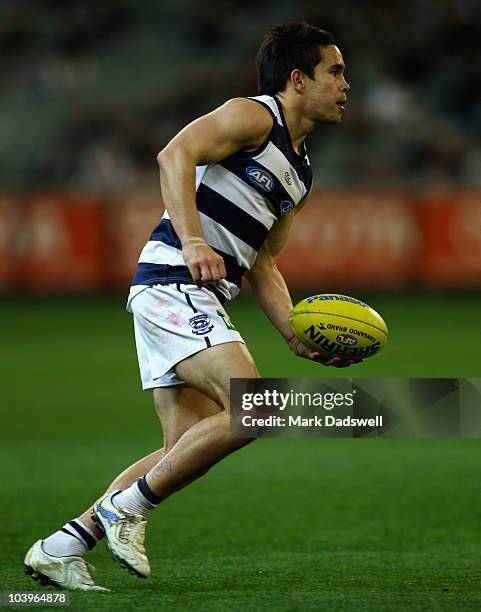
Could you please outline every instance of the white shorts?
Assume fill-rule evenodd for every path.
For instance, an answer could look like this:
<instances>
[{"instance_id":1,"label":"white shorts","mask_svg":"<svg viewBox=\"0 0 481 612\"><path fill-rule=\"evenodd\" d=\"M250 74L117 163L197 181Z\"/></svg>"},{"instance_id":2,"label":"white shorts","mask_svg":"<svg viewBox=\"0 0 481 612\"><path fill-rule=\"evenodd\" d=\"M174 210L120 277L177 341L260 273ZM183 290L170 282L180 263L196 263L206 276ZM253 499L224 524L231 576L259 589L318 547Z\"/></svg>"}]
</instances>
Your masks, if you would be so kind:
<instances>
[{"instance_id":1,"label":"white shorts","mask_svg":"<svg viewBox=\"0 0 481 612\"><path fill-rule=\"evenodd\" d=\"M143 390L185 383L174 371L174 366L186 358L211 346L233 341L244 342L240 334L234 327L217 297L207 289L188 284L169 284L150 287L133 286L131 289L126 309L133 314L136 345Z\"/></svg>"}]
</instances>

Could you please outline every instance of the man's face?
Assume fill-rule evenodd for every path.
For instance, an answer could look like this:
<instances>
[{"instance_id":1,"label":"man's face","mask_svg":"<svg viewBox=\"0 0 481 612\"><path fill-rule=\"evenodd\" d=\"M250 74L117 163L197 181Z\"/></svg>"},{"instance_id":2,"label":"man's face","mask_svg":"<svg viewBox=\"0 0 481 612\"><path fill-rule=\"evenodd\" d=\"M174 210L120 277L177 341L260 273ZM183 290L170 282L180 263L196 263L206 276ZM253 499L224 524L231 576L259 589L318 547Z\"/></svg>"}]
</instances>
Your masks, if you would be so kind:
<instances>
[{"instance_id":1,"label":"man's face","mask_svg":"<svg viewBox=\"0 0 481 612\"><path fill-rule=\"evenodd\" d=\"M316 123L340 123L347 98L349 86L344 77L344 70L345 66L341 52L336 45L321 46L321 60L315 67L313 79L306 77L305 82L306 103L305 110L307 117Z\"/></svg>"}]
</instances>

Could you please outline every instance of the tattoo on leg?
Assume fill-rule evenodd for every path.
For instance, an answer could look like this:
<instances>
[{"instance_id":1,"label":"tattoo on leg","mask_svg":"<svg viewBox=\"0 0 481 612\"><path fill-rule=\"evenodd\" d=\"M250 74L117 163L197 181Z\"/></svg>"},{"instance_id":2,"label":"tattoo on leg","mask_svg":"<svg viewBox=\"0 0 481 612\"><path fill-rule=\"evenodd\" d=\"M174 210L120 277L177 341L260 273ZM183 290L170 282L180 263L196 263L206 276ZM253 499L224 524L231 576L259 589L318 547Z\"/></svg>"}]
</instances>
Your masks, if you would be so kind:
<instances>
[{"instance_id":1,"label":"tattoo on leg","mask_svg":"<svg viewBox=\"0 0 481 612\"><path fill-rule=\"evenodd\" d=\"M172 469L171 462L168 460L163 459L157 466L153 468L152 472L152 476L156 476L162 472L170 471Z\"/></svg>"}]
</instances>

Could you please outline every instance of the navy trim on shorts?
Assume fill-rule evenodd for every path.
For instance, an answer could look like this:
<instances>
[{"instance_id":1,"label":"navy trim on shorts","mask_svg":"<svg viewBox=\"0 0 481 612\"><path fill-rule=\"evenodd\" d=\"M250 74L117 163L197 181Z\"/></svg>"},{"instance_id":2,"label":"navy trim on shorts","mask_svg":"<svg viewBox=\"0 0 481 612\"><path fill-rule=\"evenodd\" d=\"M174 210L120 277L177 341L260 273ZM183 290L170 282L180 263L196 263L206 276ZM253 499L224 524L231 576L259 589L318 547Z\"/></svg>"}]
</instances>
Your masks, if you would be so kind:
<instances>
[{"instance_id":1,"label":"navy trim on shorts","mask_svg":"<svg viewBox=\"0 0 481 612\"><path fill-rule=\"evenodd\" d=\"M181 244L170 220L164 218L154 230L150 238L151 241L159 241L173 247L181 253ZM240 288L242 284L242 279L245 272L247 272L247 268L240 265L235 256L228 254L221 250L211 246L214 251L224 259L226 270L226 280L237 285ZM142 279L143 273L142 269L145 264L144 262L140 262L137 267L137 271L132 284L143 284ZM159 270L164 267L178 269L183 268L191 279L192 279L187 266L167 266L164 264L148 264L157 266ZM176 280L181 283L181 278Z\"/></svg>"},{"instance_id":2,"label":"navy trim on shorts","mask_svg":"<svg viewBox=\"0 0 481 612\"><path fill-rule=\"evenodd\" d=\"M192 309L194 313L197 313L198 311L193 304L191 299L190 296L182 291L179 283L177 283L176 286L177 290L182 293L185 297L188 304ZM207 348L211 347L211 343L209 338L206 335L204 338Z\"/></svg>"},{"instance_id":3,"label":"navy trim on shorts","mask_svg":"<svg viewBox=\"0 0 481 612\"><path fill-rule=\"evenodd\" d=\"M142 285L151 287L157 284L161 285L176 284L184 284L195 285L187 266L173 266L162 264L138 263L137 272L132 282L132 285ZM211 283L200 286L214 294L222 305L228 298L220 291L216 287L214 283Z\"/></svg>"},{"instance_id":4,"label":"navy trim on shorts","mask_svg":"<svg viewBox=\"0 0 481 612\"><path fill-rule=\"evenodd\" d=\"M194 306L190 297L188 294L184 294L186 298L186 300L189 305L192 309L194 313L198 312L198 311Z\"/></svg>"}]
</instances>

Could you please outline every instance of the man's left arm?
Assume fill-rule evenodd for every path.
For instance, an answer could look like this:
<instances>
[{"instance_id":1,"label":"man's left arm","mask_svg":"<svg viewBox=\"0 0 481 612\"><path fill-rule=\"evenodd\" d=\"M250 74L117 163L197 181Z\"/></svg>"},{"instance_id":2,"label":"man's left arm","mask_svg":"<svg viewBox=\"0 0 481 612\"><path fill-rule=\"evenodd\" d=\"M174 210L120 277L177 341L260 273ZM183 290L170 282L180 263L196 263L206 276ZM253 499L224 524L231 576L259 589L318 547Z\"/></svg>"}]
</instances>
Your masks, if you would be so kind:
<instances>
[{"instance_id":1,"label":"man's left arm","mask_svg":"<svg viewBox=\"0 0 481 612\"><path fill-rule=\"evenodd\" d=\"M246 275L258 302L265 313L287 342L292 335L288 319L293 306L285 281L276 264L277 256L285 245L292 224L294 211L292 211L273 226L257 255L255 263Z\"/></svg>"},{"instance_id":2,"label":"man's left arm","mask_svg":"<svg viewBox=\"0 0 481 612\"><path fill-rule=\"evenodd\" d=\"M286 243L295 216L306 202L274 224L261 248L258 252L256 260L253 266L246 275L257 300L264 312L289 345L290 349L298 356L321 362L325 365L332 365L338 367L343 367L350 365L352 361L343 361L338 357L324 359L319 352L301 342L294 334L289 323L289 316L293 307L292 301L285 281L277 266L277 257Z\"/></svg>"}]
</instances>

